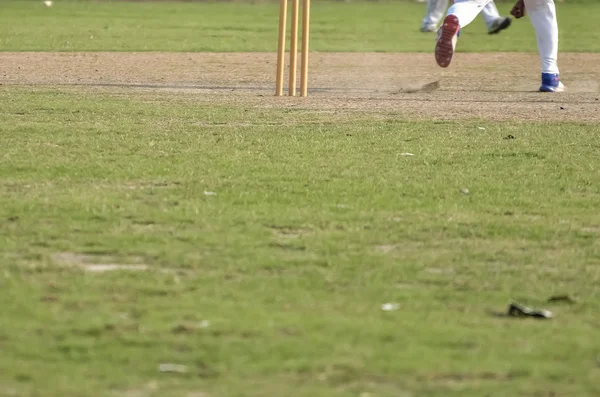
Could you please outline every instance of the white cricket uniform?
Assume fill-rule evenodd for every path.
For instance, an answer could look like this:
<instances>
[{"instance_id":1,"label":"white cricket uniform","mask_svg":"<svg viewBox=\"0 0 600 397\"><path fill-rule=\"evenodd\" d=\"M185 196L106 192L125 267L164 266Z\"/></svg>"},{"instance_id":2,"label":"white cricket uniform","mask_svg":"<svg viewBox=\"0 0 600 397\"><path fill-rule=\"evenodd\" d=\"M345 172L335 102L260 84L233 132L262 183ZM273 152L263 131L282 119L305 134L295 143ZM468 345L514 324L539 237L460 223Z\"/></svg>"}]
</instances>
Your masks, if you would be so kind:
<instances>
[{"instance_id":1,"label":"white cricket uniform","mask_svg":"<svg viewBox=\"0 0 600 397\"><path fill-rule=\"evenodd\" d=\"M422 23L422 27L432 29L436 28L444 16L446 11L448 8L449 0L428 0L426 15ZM481 13L488 29L490 29L495 21L501 18L497 8L493 0L481 9Z\"/></svg>"},{"instance_id":2,"label":"white cricket uniform","mask_svg":"<svg viewBox=\"0 0 600 397\"><path fill-rule=\"evenodd\" d=\"M559 74L558 61L558 25L554 0L524 0L525 9L530 19L536 33L537 44L541 62L542 73ZM447 15L455 15L458 19L461 28L470 24L483 9L493 2L492 0L455 0L453 4L448 11Z\"/></svg>"}]
</instances>

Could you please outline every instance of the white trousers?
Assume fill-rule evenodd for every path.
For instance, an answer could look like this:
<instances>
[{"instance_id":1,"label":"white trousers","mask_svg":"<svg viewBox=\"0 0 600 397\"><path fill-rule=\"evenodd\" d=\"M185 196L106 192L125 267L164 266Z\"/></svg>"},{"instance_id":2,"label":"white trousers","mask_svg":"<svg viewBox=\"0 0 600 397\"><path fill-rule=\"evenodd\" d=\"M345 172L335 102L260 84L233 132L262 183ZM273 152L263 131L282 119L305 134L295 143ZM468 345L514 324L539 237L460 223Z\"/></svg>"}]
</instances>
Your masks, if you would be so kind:
<instances>
[{"instance_id":1,"label":"white trousers","mask_svg":"<svg viewBox=\"0 0 600 397\"><path fill-rule=\"evenodd\" d=\"M427 7L427 12L422 24L423 27L437 27L444 16L446 11L448 8L449 0L428 0ZM488 29L491 27L492 23L500 17L500 16L494 1L491 1L480 11Z\"/></svg>"},{"instance_id":2,"label":"white trousers","mask_svg":"<svg viewBox=\"0 0 600 397\"><path fill-rule=\"evenodd\" d=\"M558 27L554 0L524 0L526 12L528 14L535 31L539 54L540 56L542 73L559 73L557 58L558 58ZM457 16L461 28L466 26L472 22L475 18L492 0L456 0L448 11L448 15L453 15Z\"/></svg>"}]
</instances>

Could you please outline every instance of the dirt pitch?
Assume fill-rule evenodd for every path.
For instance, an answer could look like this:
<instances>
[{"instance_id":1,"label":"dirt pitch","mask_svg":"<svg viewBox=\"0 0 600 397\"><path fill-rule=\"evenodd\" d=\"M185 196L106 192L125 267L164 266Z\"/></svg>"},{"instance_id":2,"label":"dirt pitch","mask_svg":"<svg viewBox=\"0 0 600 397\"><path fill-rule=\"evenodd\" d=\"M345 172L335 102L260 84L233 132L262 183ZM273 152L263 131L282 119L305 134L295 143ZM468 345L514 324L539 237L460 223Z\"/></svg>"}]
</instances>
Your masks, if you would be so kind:
<instances>
[{"instance_id":1,"label":"dirt pitch","mask_svg":"<svg viewBox=\"0 0 600 397\"><path fill-rule=\"evenodd\" d=\"M516 53L457 54L451 67L442 70L435 64L432 54L337 53L311 53L309 76L309 98L274 98L275 54L268 53L0 53L0 84L42 87L68 87L80 90L98 90L119 93L162 95L177 95L201 103L227 104L269 108L298 108L330 112L362 112L418 119L443 120L477 118L496 120L535 120L600 122L600 73L596 67L600 60L600 54L560 54L561 74L569 92L558 94L545 94L536 92L539 82L539 63L537 55ZM429 92L419 90L423 85L439 81L439 88Z\"/></svg>"}]
</instances>

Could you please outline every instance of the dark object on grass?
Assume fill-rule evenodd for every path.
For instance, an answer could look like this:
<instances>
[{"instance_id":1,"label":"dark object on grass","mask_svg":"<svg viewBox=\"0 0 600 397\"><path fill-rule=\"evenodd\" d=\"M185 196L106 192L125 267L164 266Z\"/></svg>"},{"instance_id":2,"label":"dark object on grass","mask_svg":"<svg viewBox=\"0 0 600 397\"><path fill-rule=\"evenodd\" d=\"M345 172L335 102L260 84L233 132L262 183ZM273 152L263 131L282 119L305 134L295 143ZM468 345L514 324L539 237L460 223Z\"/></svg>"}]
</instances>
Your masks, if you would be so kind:
<instances>
[{"instance_id":1,"label":"dark object on grass","mask_svg":"<svg viewBox=\"0 0 600 397\"><path fill-rule=\"evenodd\" d=\"M508 316L513 317L530 317L542 319L549 319L553 317L552 312L542 309L535 309L524 306L516 303L512 303L509 307L508 312Z\"/></svg>"},{"instance_id":2,"label":"dark object on grass","mask_svg":"<svg viewBox=\"0 0 600 397\"><path fill-rule=\"evenodd\" d=\"M575 304L576 302L577 301L568 295L554 295L556 296L551 296L548 300L548 302L553 303L562 303Z\"/></svg>"}]
</instances>

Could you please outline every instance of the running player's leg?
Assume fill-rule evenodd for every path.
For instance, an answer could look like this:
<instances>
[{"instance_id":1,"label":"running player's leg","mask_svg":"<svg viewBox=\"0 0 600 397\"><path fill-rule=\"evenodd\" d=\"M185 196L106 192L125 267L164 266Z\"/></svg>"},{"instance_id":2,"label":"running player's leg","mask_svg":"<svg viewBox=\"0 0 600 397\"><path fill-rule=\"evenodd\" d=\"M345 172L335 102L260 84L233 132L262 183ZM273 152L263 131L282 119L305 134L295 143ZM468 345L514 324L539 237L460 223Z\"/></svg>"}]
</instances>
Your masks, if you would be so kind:
<instances>
[{"instance_id":1,"label":"running player's leg","mask_svg":"<svg viewBox=\"0 0 600 397\"><path fill-rule=\"evenodd\" d=\"M500 15L496 6L494 2L492 1L491 1L482 9L481 14L488 28L489 28L494 21L500 18Z\"/></svg>"},{"instance_id":2,"label":"running player's leg","mask_svg":"<svg viewBox=\"0 0 600 397\"><path fill-rule=\"evenodd\" d=\"M448 7L448 0L428 0L427 4L427 8L426 15L422 22L421 32L435 32L439 23L442 19Z\"/></svg>"},{"instance_id":3,"label":"running player's leg","mask_svg":"<svg viewBox=\"0 0 600 397\"><path fill-rule=\"evenodd\" d=\"M540 88L541 91L555 92L564 90L564 86L560 83L558 63L558 27L555 4L553 0L525 0L525 8L529 16L536 33L537 44L541 62L542 76L542 84Z\"/></svg>"},{"instance_id":4,"label":"running player's leg","mask_svg":"<svg viewBox=\"0 0 600 397\"><path fill-rule=\"evenodd\" d=\"M435 57L439 66L446 67L450 65L453 56L459 30L471 23L482 10L491 0L456 0L450 8L444 21L441 27L438 31L438 37L435 50Z\"/></svg>"},{"instance_id":5,"label":"running player's leg","mask_svg":"<svg viewBox=\"0 0 600 397\"><path fill-rule=\"evenodd\" d=\"M511 17L502 17L499 13L494 1L491 1L482 9L481 14L486 24L489 34L495 34L509 27L512 21Z\"/></svg>"},{"instance_id":6,"label":"running player's leg","mask_svg":"<svg viewBox=\"0 0 600 397\"><path fill-rule=\"evenodd\" d=\"M453 5L448 9L447 16L454 15L458 18L461 29L465 27L472 22L475 18L492 0L455 0Z\"/></svg>"}]
</instances>

